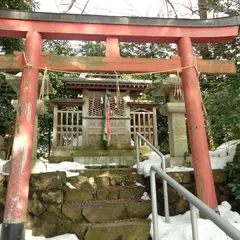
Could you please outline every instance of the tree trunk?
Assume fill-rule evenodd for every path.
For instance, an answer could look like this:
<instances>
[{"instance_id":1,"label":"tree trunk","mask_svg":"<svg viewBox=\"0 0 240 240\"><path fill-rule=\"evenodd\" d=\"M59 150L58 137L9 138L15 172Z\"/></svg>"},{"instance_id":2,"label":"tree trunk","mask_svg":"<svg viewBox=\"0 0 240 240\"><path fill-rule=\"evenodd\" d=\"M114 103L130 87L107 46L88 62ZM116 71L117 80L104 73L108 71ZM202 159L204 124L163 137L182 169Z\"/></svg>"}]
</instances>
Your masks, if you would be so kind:
<instances>
[{"instance_id":1,"label":"tree trunk","mask_svg":"<svg viewBox=\"0 0 240 240\"><path fill-rule=\"evenodd\" d=\"M206 109L205 105L202 102L202 106L204 114L205 121L207 129L207 137L210 150L213 151L215 150L215 146L212 130L211 118L209 116Z\"/></svg>"},{"instance_id":2,"label":"tree trunk","mask_svg":"<svg viewBox=\"0 0 240 240\"><path fill-rule=\"evenodd\" d=\"M204 114L205 121L207 129L207 137L210 150L215 150L214 138L213 137L211 123L211 119L208 114L206 108L202 102L202 106ZM198 0L198 4L199 12L200 19L207 19L207 15L208 7L207 0ZM199 46L200 54L203 58L204 59L211 59L211 52L210 52L207 44L203 44Z\"/></svg>"}]
</instances>

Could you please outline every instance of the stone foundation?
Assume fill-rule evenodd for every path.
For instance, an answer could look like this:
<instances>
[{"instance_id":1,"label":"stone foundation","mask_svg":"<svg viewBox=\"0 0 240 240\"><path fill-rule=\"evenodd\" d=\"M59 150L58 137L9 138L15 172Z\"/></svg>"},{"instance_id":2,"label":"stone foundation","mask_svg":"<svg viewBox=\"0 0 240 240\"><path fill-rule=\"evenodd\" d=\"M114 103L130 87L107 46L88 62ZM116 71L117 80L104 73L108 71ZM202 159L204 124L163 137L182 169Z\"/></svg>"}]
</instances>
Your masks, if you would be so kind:
<instances>
[{"instance_id":1,"label":"stone foundation","mask_svg":"<svg viewBox=\"0 0 240 240\"><path fill-rule=\"evenodd\" d=\"M147 202L137 202L133 199L142 196L144 191L148 191L149 187L149 178L145 178L145 184L147 189L136 188L135 183L135 178L136 174L132 174L132 169L116 169L111 177L106 170L80 170L80 176L67 179L64 172L33 174L31 176L27 219L27 223L26 227L33 230L33 235L39 235L44 234L45 237L51 237L66 233L75 233L79 239L83 239L88 229L89 240L92 235L92 231L96 232L103 231L100 226L105 226L110 220L113 233L117 235L119 224L122 220L128 218L147 218L151 210L151 204ZM219 204L221 201L227 201L231 203L233 199L227 185L227 178L224 170L214 170L214 176ZM173 215L181 214L189 210L189 202L169 186L168 188L169 198L170 214ZM193 172L174 172L168 174L191 192L196 194ZM3 220L4 200L6 192L8 177L0 175L0 224ZM157 180L158 209L160 215L164 215L162 181L159 177ZM141 226L147 229L149 227L149 223L141 221L133 226L140 226L135 231L141 231ZM69 182L78 189L71 189L65 185ZM99 201L97 206L88 203L92 201ZM130 232L125 232L126 236L130 236ZM95 227L98 220L99 227ZM121 199L127 199L124 203ZM105 204L107 199L108 204Z\"/></svg>"}]
</instances>

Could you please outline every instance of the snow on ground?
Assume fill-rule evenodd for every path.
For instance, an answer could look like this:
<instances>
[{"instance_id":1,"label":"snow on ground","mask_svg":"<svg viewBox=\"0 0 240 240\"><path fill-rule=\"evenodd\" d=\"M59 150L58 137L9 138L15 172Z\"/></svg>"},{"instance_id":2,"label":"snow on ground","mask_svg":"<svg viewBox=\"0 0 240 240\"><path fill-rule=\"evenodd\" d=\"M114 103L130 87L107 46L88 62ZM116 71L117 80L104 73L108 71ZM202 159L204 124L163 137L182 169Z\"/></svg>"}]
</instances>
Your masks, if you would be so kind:
<instances>
[{"instance_id":1,"label":"snow on ground","mask_svg":"<svg viewBox=\"0 0 240 240\"><path fill-rule=\"evenodd\" d=\"M212 168L213 169L224 169L227 163L233 161L234 156L236 151L237 144L240 143L240 140L234 140L225 143L221 145L214 151L209 151ZM146 177L150 175L150 169L152 165L155 165L161 168L162 162L161 158L154 152L149 153L149 159L144 161L140 163L140 168L139 173L144 175ZM193 171L193 168L181 167L172 167L166 169L166 172L178 172ZM169 155L165 155L165 161L168 161L170 157ZM137 167L137 164L132 167Z\"/></svg>"},{"instance_id":2,"label":"snow on ground","mask_svg":"<svg viewBox=\"0 0 240 240\"><path fill-rule=\"evenodd\" d=\"M164 240L192 240L192 233L190 215L190 210L184 214L170 217L170 223L164 223L165 218L161 216L158 216L158 223L159 239ZM197 222L198 224L198 228L199 240L229 240L232 238L227 237L226 234L211 221L206 219L202 219L198 218ZM219 207L220 215L226 220L240 230L240 215L236 212L231 211L231 205L227 202L223 202ZM150 234L153 236L153 225L151 224ZM151 219L152 217L152 213L149 217Z\"/></svg>"},{"instance_id":3,"label":"snow on ground","mask_svg":"<svg viewBox=\"0 0 240 240\"><path fill-rule=\"evenodd\" d=\"M144 191L142 198L141 196L141 200L146 200L144 201L150 200L151 200L151 199L146 191L145 193Z\"/></svg>"}]
</instances>

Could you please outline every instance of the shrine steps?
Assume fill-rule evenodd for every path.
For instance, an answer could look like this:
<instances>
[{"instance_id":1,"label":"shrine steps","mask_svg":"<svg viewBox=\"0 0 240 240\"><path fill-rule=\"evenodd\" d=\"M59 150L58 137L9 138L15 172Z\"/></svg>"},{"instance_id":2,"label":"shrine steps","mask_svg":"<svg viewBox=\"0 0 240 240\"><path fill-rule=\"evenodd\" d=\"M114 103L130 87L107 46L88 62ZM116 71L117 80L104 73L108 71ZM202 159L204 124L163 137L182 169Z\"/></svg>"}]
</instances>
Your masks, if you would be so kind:
<instances>
[{"instance_id":1,"label":"shrine steps","mask_svg":"<svg viewBox=\"0 0 240 240\"><path fill-rule=\"evenodd\" d=\"M32 217L28 221L28 228L32 229L35 236L43 235L46 237L53 237L61 234L70 233L75 233L79 240L149 240L150 225L151 221L148 218L151 212L151 200L143 200L142 197L147 190L143 184L143 177L137 174L136 169L123 167L121 168L102 166L94 166L93 169L77 170L73 172L79 172L79 176L76 176L64 179L64 172L49 173L45 173L41 178L37 175L32 175L31 182L32 186L37 185L40 192L34 190L31 194L28 210ZM42 193L44 186L51 186L54 190L46 190L46 193ZM65 186L59 191L60 182L65 181ZM56 182L58 185L53 186Z\"/></svg>"},{"instance_id":2,"label":"shrine steps","mask_svg":"<svg viewBox=\"0 0 240 240\"><path fill-rule=\"evenodd\" d=\"M76 189L66 189L65 196L65 201L62 207L62 213L73 221L73 225L72 232L76 234L79 239L92 240L96 239L109 240L149 240L150 220L147 219L151 211L151 201L145 201L141 199L146 189L142 184L143 180L141 176L136 173L136 169L130 168L106 168L106 166L100 166L93 169L79 170L80 176L69 178L69 181Z\"/></svg>"}]
</instances>

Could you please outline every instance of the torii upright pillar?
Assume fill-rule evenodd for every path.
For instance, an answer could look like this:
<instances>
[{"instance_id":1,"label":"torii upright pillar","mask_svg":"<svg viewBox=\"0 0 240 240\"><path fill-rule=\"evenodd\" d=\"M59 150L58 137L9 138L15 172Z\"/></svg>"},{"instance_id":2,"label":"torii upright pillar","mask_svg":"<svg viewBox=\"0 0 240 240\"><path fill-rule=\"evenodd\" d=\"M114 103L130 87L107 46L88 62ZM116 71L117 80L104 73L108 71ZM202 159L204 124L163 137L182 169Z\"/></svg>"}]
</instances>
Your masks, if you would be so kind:
<instances>
[{"instance_id":1,"label":"torii upright pillar","mask_svg":"<svg viewBox=\"0 0 240 240\"><path fill-rule=\"evenodd\" d=\"M39 66L42 41L41 35L37 32L28 32L26 35L26 41L25 50L26 58L33 66L27 66L23 69L19 95L19 104L17 110L17 114L14 139L12 151L12 158L10 168L10 175L8 184L6 202L4 215L4 219L2 227L2 240L16 240L21 238L23 232L26 215L28 199L30 174L31 162L33 148L34 132L35 121L37 100L39 71L35 66Z\"/></svg>"},{"instance_id":2,"label":"torii upright pillar","mask_svg":"<svg viewBox=\"0 0 240 240\"><path fill-rule=\"evenodd\" d=\"M184 99L186 108L186 112L191 148L194 168L194 172L198 197L206 204L213 209L217 209L217 202L216 193L211 166L205 127L201 102L201 96L199 82L196 70L194 66L194 58L192 44L190 37L184 37L179 40L178 44L178 48L181 59L182 67L184 68L182 74L182 84L184 95Z\"/></svg>"}]
</instances>

